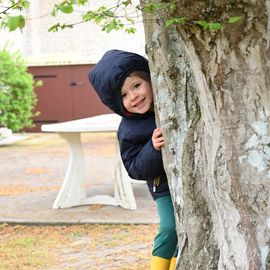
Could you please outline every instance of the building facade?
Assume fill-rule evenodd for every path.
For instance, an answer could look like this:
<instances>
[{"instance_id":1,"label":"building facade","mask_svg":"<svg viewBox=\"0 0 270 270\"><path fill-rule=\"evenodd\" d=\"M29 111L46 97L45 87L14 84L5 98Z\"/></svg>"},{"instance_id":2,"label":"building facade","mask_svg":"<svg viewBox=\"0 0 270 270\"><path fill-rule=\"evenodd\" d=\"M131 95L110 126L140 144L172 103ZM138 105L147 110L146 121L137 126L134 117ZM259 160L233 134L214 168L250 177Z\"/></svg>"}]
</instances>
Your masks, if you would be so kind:
<instances>
[{"instance_id":1,"label":"building facade","mask_svg":"<svg viewBox=\"0 0 270 270\"><path fill-rule=\"evenodd\" d=\"M113 31L109 33L103 32L100 26L93 23L78 23L74 28L61 30L57 32L49 32L48 29L54 24L58 22L63 23L76 23L82 21L81 17L82 13L89 9L94 10L103 5L109 7L115 5L117 1L89 1L88 6L78 8L71 14L66 14L59 12L56 17L51 16L51 12L56 1L33 0L26 14L26 25L23 30L19 30L9 33L5 31L0 32L0 47L7 45L12 50L19 50L25 58L30 71L36 80L43 80L43 86L36 89L38 100L38 104L36 110L40 112L39 116L35 118L36 128L30 131L39 131L42 124L59 122L94 116L100 114L110 112L99 100L91 87L87 77L88 72L106 51L112 49L120 49L134 52L145 55L144 49L145 45L144 32L141 18L137 16L135 27L137 30L135 34L129 34L122 31Z\"/></svg>"}]
</instances>

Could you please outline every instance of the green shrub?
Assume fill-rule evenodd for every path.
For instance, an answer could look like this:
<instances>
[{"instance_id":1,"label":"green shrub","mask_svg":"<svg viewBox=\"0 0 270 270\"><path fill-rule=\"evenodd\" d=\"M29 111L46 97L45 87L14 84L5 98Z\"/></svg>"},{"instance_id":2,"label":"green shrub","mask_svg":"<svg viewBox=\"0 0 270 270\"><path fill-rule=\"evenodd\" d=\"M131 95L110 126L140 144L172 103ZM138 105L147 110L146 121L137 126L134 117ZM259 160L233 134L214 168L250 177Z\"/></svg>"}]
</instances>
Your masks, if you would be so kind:
<instances>
[{"instance_id":1,"label":"green shrub","mask_svg":"<svg viewBox=\"0 0 270 270\"><path fill-rule=\"evenodd\" d=\"M32 127L33 125L32 117L34 116L32 112L37 102L36 95L34 91L34 80L32 75L27 72L27 68L25 63L22 57L18 52L14 53L9 52L5 47L4 49L0 50L0 127L5 127L10 129L15 132L27 127Z\"/></svg>"}]
</instances>

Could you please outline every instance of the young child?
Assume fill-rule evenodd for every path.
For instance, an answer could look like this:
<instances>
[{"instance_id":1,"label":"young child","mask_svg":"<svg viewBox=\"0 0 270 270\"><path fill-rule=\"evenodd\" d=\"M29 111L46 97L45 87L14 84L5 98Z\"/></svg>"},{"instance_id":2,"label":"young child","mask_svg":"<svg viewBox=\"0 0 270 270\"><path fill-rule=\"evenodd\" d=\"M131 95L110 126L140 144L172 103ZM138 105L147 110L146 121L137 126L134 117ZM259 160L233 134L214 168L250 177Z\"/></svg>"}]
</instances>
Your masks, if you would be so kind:
<instances>
[{"instance_id":1,"label":"young child","mask_svg":"<svg viewBox=\"0 0 270 270\"><path fill-rule=\"evenodd\" d=\"M153 104L153 98L148 61L143 57L137 54L129 52L117 50L112 50L105 53L101 59L89 73L89 79L100 98L103 103L116 113L123 117L118 130L118 136L120 147L121 156L125 167L130 177L136 179L142 179L147 180L148 189L156 203L160 221L159 231L154 240L151 262L151 270L171 270L175 269L177 238L175 227L174 211L172 203L166 175L163 166L161 153L161 149L164 145L164 141L161 128L156 128Z\"/></svg>"}]
</instances>

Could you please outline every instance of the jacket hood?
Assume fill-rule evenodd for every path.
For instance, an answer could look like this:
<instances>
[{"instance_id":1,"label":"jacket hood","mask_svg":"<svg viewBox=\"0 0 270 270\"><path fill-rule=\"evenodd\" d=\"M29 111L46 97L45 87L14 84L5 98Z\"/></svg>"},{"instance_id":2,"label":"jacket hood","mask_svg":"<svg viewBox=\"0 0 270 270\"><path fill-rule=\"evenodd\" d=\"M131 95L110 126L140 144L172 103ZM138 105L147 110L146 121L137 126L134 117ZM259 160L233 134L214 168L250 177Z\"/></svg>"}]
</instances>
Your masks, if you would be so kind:
<instances>
[{"instance_id":1,"label":"jacket hood","mask_svg":"<svg viewBox=\"0 0 270 270\"><path fill-rule=\"evenodd\" d=\"M117 50L111 50L106 52L100 60L89 73L88 77L92 85L103 103L113 111L123 117L130 118L137 118L143 116L139 114L132 114L126 111L123 105L121 95L121 89L126 78L133 72L138 70L142 71L149 72L148 60L145 58L135 53L125 51Z\"/></svg>"}]
</instances>

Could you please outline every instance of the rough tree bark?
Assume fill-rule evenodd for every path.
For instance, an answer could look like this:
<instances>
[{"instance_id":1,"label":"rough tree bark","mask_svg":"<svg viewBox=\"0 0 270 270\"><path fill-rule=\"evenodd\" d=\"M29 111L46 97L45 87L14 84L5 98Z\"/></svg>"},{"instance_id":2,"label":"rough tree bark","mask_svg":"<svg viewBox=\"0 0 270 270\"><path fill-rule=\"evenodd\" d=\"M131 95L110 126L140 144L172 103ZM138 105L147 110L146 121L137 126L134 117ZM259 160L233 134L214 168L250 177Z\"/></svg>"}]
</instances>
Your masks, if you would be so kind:
<instances>
[{"instance_id":1,"label":"rough tree bark","mask_svg":"<svg viewBox=\"0 0 270 270\"><path fill-rule=\"evenodd\" d=\"M146 48L149 60L155 94L155 103L157 121L164 131L166 146L162 152L174 202L179 242L178 269L238 269L270 269L269 245L270 241L270 60L269 40L270 30L270 0L220 1L190 1L178 0L176 11L172 14L163 10L151 14L143 13L146 36ZM198 20L215 21L220 20L224 22L231 16L242 16L242 22L230 25L225 23L221 31L205 30L193 23L165 28L164 23L168 17L184 17L191 21Z\"/></svg>"}]
</instances>

